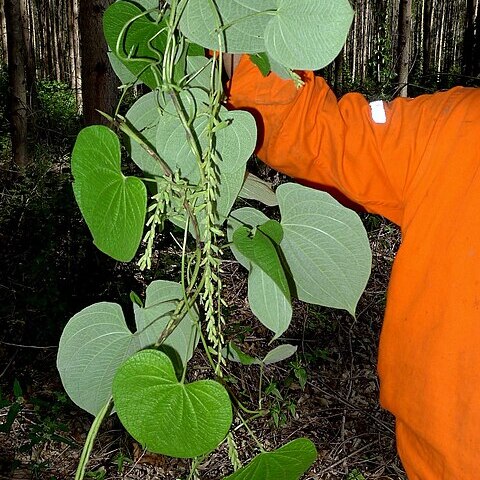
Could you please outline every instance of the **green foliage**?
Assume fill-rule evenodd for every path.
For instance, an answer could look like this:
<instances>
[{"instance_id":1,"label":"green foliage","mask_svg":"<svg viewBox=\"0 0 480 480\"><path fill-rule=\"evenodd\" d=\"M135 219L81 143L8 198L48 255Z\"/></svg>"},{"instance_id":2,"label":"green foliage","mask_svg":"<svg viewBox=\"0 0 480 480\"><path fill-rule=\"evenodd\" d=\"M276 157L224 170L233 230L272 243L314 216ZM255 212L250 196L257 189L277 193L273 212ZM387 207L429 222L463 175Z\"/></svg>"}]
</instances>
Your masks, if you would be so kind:
<instances>
[{"instance_id":1,"label":"green foliage","mask_svg":"<svg viewBox=\"0 0 480 480\"><path fill-rule=\"evenodd\" d=\"M93 126L85 129L79 134L72 156L72 172L74 179L73 185L75 196L83 216L92 233L95 245L102 251L120 261L130 261L136 253L141 240L146 212L147 197L146 188L142 181L135 177L125 177L121 171L121 162L120 143L117 136L108 128L101 126Z\"/></svg>"},{"instance_id":2,"label":"green foliage","mask_svg":"<svg viewBox=\"0 0 480 480\"><path fill-rule=\"evenodd\" d=\"M300 185L284 184L277 189L284 235L281 247L295 283L296 292L299 299L309 303L345 309L354 315L356 305L365 287L370 273L371 263L371 254L368 239L359 217L353 212L345 208L326 193L309 189ZM330 272L327 277L323 272Z\"/></svg>"},{"instance_id":3,"label":"green foliage","mask_svg":"<svg viewBox=\"0 0 480 480\"><path fill-rule=\"evenodd\" d=\"M78 109L75 94L67 83L53 80L41 80L36 82L36 88L38 103L38 109L35 113L35 121L37 128L44 130L47 136L51 138L52 142L61 141L62 137L76 134L78 130L79 120Z\"/></svg>"},{"instance_id":4,"label":"green foliage","mask_svg":"<svg viewBox=\"0 0 480 480\"><path fill-rule=\"evenodd\" d=\"M267 53L277 62L291 69L317 70L333 61L345 42L354 15L348 0L338 0L334 2L327 0L318 0L314 3L309 0L278 0L278 4L276 14L266 27L265 34L265 44Z\"/></svg>"},{"instance_id":5,"label":"green foliage","mask_svg":"<svg viewBox=\"0 0 480 480\"><path fill-rule=\"evenodd\" d=\"M256 176L249 172L246 177L243 185L242 189L239 194L239 197L247 199L256 200L262 203L267 206L278 206L278 201L274 192L271 187L269 183L262 180Z\"/></svg>"},{"instance_id":6,"label":"green foliage","mask_svg":"<svg viewBox=\"0 0 480 480\"><path fill-rule=\"evenodd\" d=\"M75 478L83 477L95 434L112 407L129 433L149 450L171 456L191 458L208 454L226 438L233 419L232 401L221 380L231 360L260 367L260 379L268 365L291 358L297 347L282 343L260 359L248 356L234 345L224 346L225 300L222 291L222 255L228 247L248 271L248 299L254 314L277 338L287 330L292 317L292 298L346 309L353 314L368 277L371 259L366 235L358 217L321 192L291 184L283 185L274 192L269 185L246 172L246 165L255 147L258 132L252 114L241 111L230 112L223 106L222 51L251 53L265 75L271 69L301 85L292 68L318 68L331 61L342 47L353 14L347 0L319 0L315 2L284 0L228 0L170 0L157 9L151 0L119 1L112 4L104 14L104 30L113 64L121 78L124 92L135 83L144 83L153 90L136 101L124 118L116 112L111 125L125 134L129 154L142 173L140 178L124 176L121 165L121 143L114 130L96 125L80 132L71 158L75 197L98 248L120 262L133 260L143 239L139 268L150 269L156 240L168 221L184 230L178 283L156 281L147 288L144 307L138 296L132 296L136 333L130 332L119 304L103 302L88 306L69 320L61 339L57 362L65 389L76 403L95 416ZM227 478L297 479L309 468L316 456L315 447L307 439L298 439L272 452L263 452L248 465ZM215 380L205 379L188 382L187 363L200 339ZM230 212L239 195L278 208L279 222L250 207ZM285 409L293 416L296 404L283 398L275 386L267 392L276 399L270 409L278 425ZM233 439L227 438L233 465L238 466ZM212 59L201 55L204 47L218 51ZM300 383L305 379L297 368Z\"/></svg>"},{"instance_id":7,"label":"green foliage","mask_svg":"<svg viewBox=\"0 0 480 480\"><path fill-rule=\"evenodd\" d=\"M241 254L247 258L251 263L259 267L266 275L272 279L287 299L290 299L289 287L284 269L277 251L282 240L283 236L283 230L281 225L277 222L273 220L268 221L256 227L254 233L247 227L241 226L234 231L233 240L235 246Z\"/></svg>"},{"instance_id":8,"label":"green foliage","mask_svg":"<svg viewBox=\"0 0 480 480\"><path fill-rule=\"evenodd\" d=\"M188 384L177 380L173 365L168 356L159 351L146 350L136 354L124 363L115 376L113 387L114 402L120 419L130 434L151 451L170 456L192 458L210 452L225 438L232 422L232 408L228 394L224 387L217 382L210 380L201 380Z\"/></svg>"},{"instance_id":9,"label":"green foliage","mask_svg":"<svg viewBox=\"0 0 480 480\"><path fill-rule=\"evenodd\" d=\"M187 4L180 22L180 27L185 36L210 49L255 54L266 52L277 63L291 69L304 69L317 70L333 61L344 43L353 17L353 12L347 0L338 0L334 2L327 0L318 0L314 3L308 0L264 0L261 4L256 0L241 1L235 0L190 0Z\"/></svg>"},{"instance_id":10,"label":"green foliage","mask_svg":"<svg viewBox=\"0 0 480 480\"><path fill-rule=\"evenodd\" d=\"M104 15L104 32L109 48L131 72L133 76L153 89L160 85L160 73L157 65L161 62L161 52L165 51L166 39L165 22L158 24L142 14L144 10L127 1L117 1L108 8Z\"/></svg>"},{"instance_id":11,"label":"green foliage","mask_svg":"<svg viewBox=\"0 0 480 480\"><path fill-rule=\"evenodd\" d=\"M346 480L365 480L365 478L363 474L357 469L355 469L349 473L346 478Z\"/></svg>"},{"instance_id":12,"label":"green foliage","mask_svg":"<svg viewBox=\"0 0 480 480\"><path fill-rule=\"evenodd\" d=\"M13 392L14 400L10 402L7 398L3 398L1 387L0 390L0 408L8 407L8 411L4 422L0 424L0 433L9 433L15 420L22 408L23 402L22 394L23 394L20 384L16 378L13 386Z\"/></svg>"},{"instance_id":13,"label":"green foliage","mask_svg":"<svg viewBox=\"0 0 480 480\"><path fill-rule=\"evenodd\" d=\"M94 415L98 414L110 398L113 379L117 370L125 360L141 349L154 344L166 326L178 302L183 297L181 285L173 282L157 281L149 284L144 309L134 304L136 331L133 335L127 327L120 305L103 302L89 306L71 318L64 330L60 341L57 364L64 387L72 400L83 409ZM183 364L190 359L198 340L195 334L196 316L192 309L163 345L174 350Z\"/></svg>"},{"instance_id":14,"label":"green foliage","mask_svg":"<svg viewBox=\"0 0 480 480\"><path fill-rule=\"evenodd\" d=\"M225 478L225 480L298 480L302 474L304 474L316 459L316 450L312 442L304 438L294 440L274 451L261 453L250 464L231 475Z\"/></svg>"}]
</instances>

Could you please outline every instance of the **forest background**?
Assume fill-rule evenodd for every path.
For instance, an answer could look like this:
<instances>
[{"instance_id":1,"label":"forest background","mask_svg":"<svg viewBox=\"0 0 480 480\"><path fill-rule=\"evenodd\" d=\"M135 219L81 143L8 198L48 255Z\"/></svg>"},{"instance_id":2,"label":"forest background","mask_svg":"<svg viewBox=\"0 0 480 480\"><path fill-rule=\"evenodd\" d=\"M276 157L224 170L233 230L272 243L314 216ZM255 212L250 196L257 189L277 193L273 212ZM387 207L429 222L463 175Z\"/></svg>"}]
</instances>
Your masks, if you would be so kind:
<instances>
[{"instance_id":1,"label":"forest background","mask_svg":"<svg viewBox=\"0 0 480 480\"><path fill-rule=\"evenodd\" d=\"M89 423L65 397L54 365L58 338L68 318L88 304L107 298L126 306L131 290L141 295L147 283L158 275L175 271L178 253L166 233L162 248L172 261L157 265L145 275L96 251L73 198L69 166L71 149L81 126L104 122L96 109L111 113L119 100L119 82L109 64L102 29L102 14L112 0L0 0L0 246L0 427L0 478L70 478ZM365 215L374 253L374 271L356 321L343 314L319 308L296 309L296 322L289 335L302 346L302 352L286 366L272 369L263 393L271 415L257 426L259 434L275 443L295 430L314 438L321 454L309 478L402 478L401 468L395 455L392 419L378 408L378 387L375 375L376 349L391 262L399 241L398 230L380 218ZM364 0L352 2L356 15L346 46L334 62L321 72L339 96L350 91L361 91L371 100L420 95L459 85L478 86L480 82L479 0ZM129 478L146 471L167 477L172 465L163 460L146 458L125 435L112 434L119 427L113 420L104 434L90 474L99 478ZM245 281L239 281L233 261L226 274L231 290L231 309L238 323L231 323L231 334L251 338L252 353L261 348L262 331L244 316ZM276 185L284 179L252 159L252 169ZM145 87L136 87L120 108L126 110ZM218 478L211 467L209 478Z\"/></svg>"}]
</instances>

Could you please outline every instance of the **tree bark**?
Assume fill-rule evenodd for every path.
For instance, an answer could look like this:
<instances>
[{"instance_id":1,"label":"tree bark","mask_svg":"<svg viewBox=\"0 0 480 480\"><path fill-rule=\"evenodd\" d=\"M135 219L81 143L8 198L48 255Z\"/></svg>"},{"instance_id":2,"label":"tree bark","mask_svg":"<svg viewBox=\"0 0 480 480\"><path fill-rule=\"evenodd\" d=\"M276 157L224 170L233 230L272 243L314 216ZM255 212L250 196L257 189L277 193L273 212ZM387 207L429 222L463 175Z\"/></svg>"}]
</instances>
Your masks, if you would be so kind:
<instances>
[{"instance_id":1,"label":"tree bark","mask_svg":"<svg viewBox=\"0 0 480 480\"><path fill-rule=\"evenodd\" d=\"M0 0L0 37L1 59L2 63L7 63L8 48L7 47L7 36L5 16L5 0Z\"/></svg>"},{"instance_id":2,"label":"tree bark","mask_svg":"<svg viewBox=\"0 0 480 480\"><path fill-rule=\"evenodd\" d=\"M110 65L107 54L107 45L103 34L102 19L105 9L111 4L113 0L80 0L79 18L81 42L82 76L83 114L86 125L102 123L107 124L107 120L98 113L96 109L110 114L115 108L118 97L118 86L116 77Z\"/></svg>"},{"instance_id":3,"label":"tree bark","mask_svg":"<svg viewBox=\"0 0 480 480\"><path fill-rule=\"evenodd\" d=\"M480 48L479 44L478 19L478 0L467 0L466 5L463 45L462 66L462 72L468 76L477 76L480 72L479 57L478 53Z\"/></svg>"},{"instance_id":4,"label":"tree bark","mask_svg":"<svg viewBox=\"0 0 480 480\"><path fill-rule=\"evenodd\" d=\"M398 34L397 54L398 58L398 78L400 89L399 95L405 98L408 94L408 85L410 65L411 30L412 10L412 0L400 0L399 7Z\"/></svg>"},{"instance_id":5,"label":"tree bark","mask_svg":"<svg viewBox=\"0 0 480 480\"><path fill-rule=\"evenodd\" d=\"M32 17L33 13L31 4L27 1L23 0L18 0L21 12L21 22L23 38L23 42L25 46L25 70L26 78L27 100L30 110L34 111L37 106L36 75L36 67L35 54L33 42L33 31L32 27L33 21Z\"/></svg>"},{"instance_id":6,"label":"tree bark","mask_svg":"<svg viewBox=\"0 0 480 480\"><path fill-rule=\"evenodd\" d=\"M82 104L81 71L80 39L79 26L79 13L78 0L69 0L70 7L68 24L70 33L70 46L71 80L71 85L74 90L77 102L77 107L80 112L83 109Z\"/></svg>"},{"instance_id":7,"label":"tree bark","mask_svg":"<svg viewBox=\"0 0 480 480\"><path fill-rule=\"evenodd\" d=\"M9 90L10 127L11 131L13 158L14 162L21 168L25 167L28 162L27 149L27 89L26 80L27 48L24 39L22 9L20 3L25 0L6 0L5 5L5 13L7 29L8 57Z\"/></svg>"},{"instance_id":8,"label":"tree bark","mask_svg":"<svg viewBox=\"0 0 480 480\"><path fill-rule=\"evenodd\" d=\"M422 73L425 77L430 71L431 61L431 49L432 43L431 38L432 16L432 0L423 0L423 11L422 30L423 28L422 37Z\"/></svg>"}]
</instances>

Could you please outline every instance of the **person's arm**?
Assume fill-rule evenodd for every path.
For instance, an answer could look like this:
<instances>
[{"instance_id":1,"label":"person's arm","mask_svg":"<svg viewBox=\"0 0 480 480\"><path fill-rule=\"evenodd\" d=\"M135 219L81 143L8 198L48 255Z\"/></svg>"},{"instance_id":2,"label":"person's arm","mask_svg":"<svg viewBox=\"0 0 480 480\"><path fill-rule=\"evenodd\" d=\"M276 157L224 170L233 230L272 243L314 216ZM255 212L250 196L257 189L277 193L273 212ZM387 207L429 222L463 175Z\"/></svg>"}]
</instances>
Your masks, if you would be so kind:
<instances>
[{"instance_id":1,"label":"person's arm","mask_svg":"<svg viewBox=\"0 0 480 480\"><path fill-rule=\"evenodd\" d=\"M305 84L302 88L297 89L292 81L283 80L273 74L263 77L256 66L251 63L247 56L243 56L229 86L229 102L232 107L250 110L256 118L259 130L258 157L274 168L305 183L337 190L369 211L381 214L401 225L406 190L418 163L421 159L444 103L440 97L435 101L431 95L414 99L399 99L389 103L380 102L373 106L360 94L348 94L338 101L324 80L310 72L301 73Z\"/></svg>"}]
</instances>

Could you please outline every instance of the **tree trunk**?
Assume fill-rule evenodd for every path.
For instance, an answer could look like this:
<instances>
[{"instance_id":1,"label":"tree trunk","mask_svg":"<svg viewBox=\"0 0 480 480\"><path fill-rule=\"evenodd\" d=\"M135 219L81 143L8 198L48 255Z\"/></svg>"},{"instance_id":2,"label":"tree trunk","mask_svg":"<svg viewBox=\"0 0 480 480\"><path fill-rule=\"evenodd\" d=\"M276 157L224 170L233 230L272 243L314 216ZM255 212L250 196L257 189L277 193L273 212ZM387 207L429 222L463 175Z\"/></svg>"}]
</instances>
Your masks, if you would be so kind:
<instances>
[{"instance_id":1,"label":"tree trunk","mask_svg":"<svg viewBox=\"0 0 480 480\"><path fill-rule=\"evenodd\" d=\"M468 76L474 76L479 73L478 56L479 47L478 20L478 0L467 0L465 18L465 26L463 42L462 69L463 73Z\"/></svg>"},{"instance_id":2,"label":"tree trunk","mask_svg":"<svg viewBox=\"0 0 480 480\"><path fill-rule=\"evenodd\" d=\"M30 111L34 111L37 106L36 77L36 68L35 55L33 41L33 31L31 27L33 23L32 18L32 5L24 0L19 0L19 2L21 13L22 26L23 42L25 46L25 69L26 79L27 99Z\"/></svg>"},{"instance_id":3,"label":"tree trunk","mask_svg":"<svg viewBox=\"0 0 480 480\"><path fill-rule=\"evenodd\" d=\"M472 76L480 76L480 1L476 0L475 9L475 19L474 23L475 37L473 59L473 65Z\"/></svg>"},{"instance_id":4,"label":"tree trunk","mask_svg":"<svg viewBox=\"0 0 480 480\"><path fill-rule=\"evenodd\" d=\"M8 57L10 121L12 142L13 160L21 169L28 163L27 150L27 110L26 59L27 48L24 40L22 11L20 3L25 0L6 0L5 5L5 13L7 29Z\"/></svg>"},{"instance_id":5,"label":"tree trunk","mask_svg":"<svg viewBox=\"0 0 480 480\"><path fill-rule=\"evenodd\" d=\"M410 49L412 6L412 0L400 0L399 7L398 34L397 54L398 58L398 78L400 89L399 95L405 98L408 94L408 84L410 65Z\"/></svg>"},{"instance_id":6,"label":"tree trunk","mask_svg":"<svg viewBox=\"0 0 480 480\"><path fill-rule=\"evenodd\" d=\"M343 77L344 55L344 49L342 49L336 58L334 64L334 82L335 94L339 95L343 87Z\"/></svg>"},{"instance_id":7,"label":"tree trunk","mask_svg":"<svg viewBox=\"0 0 480 480\"><path fill-rule=\"evenodd\" d=\"M2 63L7 63L7 36L5 16L5 4L4 0L0 0L0 41L1 55L0 59Z\"/></svg>"},{"instance_id":8,"label":"tree trunk","mask_svg":"<svg viewBox=\"0 0 480 480\"><path fill-rule=\"evenodd\" d=\"M113 0L80 0L79 18L81 42L82 76L83 114L86 125L101 123L105 124L109 122L98 113L96 109L111 114L116 105L118 97L117 80L108 60L106 42L103 35L102 18L105 9L111 4Z\"/></svg>"},{"instance_id":9,"label":"tree trunk","mask_svg":"<svg viewBox=\"0 0 480 480\"><path fill-rule=\"evenodd\" d=\"M69 0L70 9L69 10L68 26L70 34L70 57L71 79L71 85L74 90L77 102L77 107L79 111L82 111L82 104L81 73L81 64L79 34L79 21L78 0Z\"/></svg>"},{"instance_id":10,"label":"tree trunk","mask_svg":"<svg viewBox=\"0 0 480 480\"><path fill-rule=\"evenodd\" d=\"M431 60L431 47L432 43L431 38L432 16L432 0L423 0L423 16L422 25L423 29L422 36L422 73L425 77L430 72Z\"/></svg>"}]
</instances>

